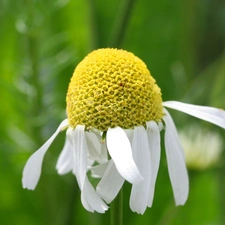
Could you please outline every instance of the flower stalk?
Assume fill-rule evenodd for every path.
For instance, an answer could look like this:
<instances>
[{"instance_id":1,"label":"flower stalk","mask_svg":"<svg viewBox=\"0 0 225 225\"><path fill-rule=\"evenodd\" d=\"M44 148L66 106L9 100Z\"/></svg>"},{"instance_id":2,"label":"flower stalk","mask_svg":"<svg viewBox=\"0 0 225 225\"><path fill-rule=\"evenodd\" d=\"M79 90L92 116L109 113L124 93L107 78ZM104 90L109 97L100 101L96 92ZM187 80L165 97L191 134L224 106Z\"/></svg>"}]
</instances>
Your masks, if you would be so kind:
<instances>
[{"instance_id":1,"label":"flower stalk","mask_svg":"<svg viewBox=\"0 0 225 225\"><path fill-rule=\"evenodd\" d=\"M110 45L112 47L120 47L120 46L123 41L128 23L129 22L133 7L134 7L135 0L125 0L121 2L121 6L119 10L119 14L116 18L116 20L113 28L113 32L111 36Z\"/></svg>"},{"instance_id":2,"label":"flower stalk","mask_svg":"<svg viewBox=\"0 0 225 225\"><path fill-rule=\"evenodd\" d=\"M123 190L121 189L116 199L111 203L110 212L110 225L123 225Z\"/></svg>"}]
</instances>

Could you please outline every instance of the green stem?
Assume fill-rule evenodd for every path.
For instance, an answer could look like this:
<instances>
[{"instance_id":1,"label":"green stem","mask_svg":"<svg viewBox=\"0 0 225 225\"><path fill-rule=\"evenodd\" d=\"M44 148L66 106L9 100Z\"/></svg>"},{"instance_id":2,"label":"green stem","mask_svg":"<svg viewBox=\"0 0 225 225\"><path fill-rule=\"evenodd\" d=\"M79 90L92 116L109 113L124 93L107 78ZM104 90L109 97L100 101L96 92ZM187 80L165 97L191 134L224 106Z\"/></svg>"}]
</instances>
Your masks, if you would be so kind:
<instances>
[{"instance_id":1,"label":"green stem","mask_svg":"<svg viewBox=\"0 0 225 225\"><path fill-rule=\"evenodd\" d=\"M121 188L120 192L115 200L111 203L110 212L110 225L123 225L123 195L122 190Z\"/></svg>"},{"instance_id":2,"label":"green stem","mask_svg":"<svg viewBox=\"0 0 225 225\"><path fill-rule=\"evenodd\" d=\"M225 204L225 195L224 191L225 181L224 173L225 167L225 162L224 164L225 158L225 151L223 151L223 155L222 156L223 160L223 164L222 165L219 169L219 183L218 188L219 188L218 192L219 192L220 210L220 214L221 224L225 224L225 216L224 212Z\"/></svg>"},{"instance_id":3,"label":"green stem","mask_svg":"<svg viewBox=\"0 0 225 225\"><path fill-rule=\"evenodd\" d=\"M172 199L168 204L168 205L165 211L160 218L158 223L156 224L161 225L169 225L173 223L174 219L175 219L179 209L178 207L174 206L174 202Z\"/></svg>"},{"instance_id":4,"label":"green stem","mask_svg":"<svg viewBox=\"0 0 225 225\"><path fill-rule=\"evenodd\" d=\"M89 12L89 20L90 32L91 40L90 38L91 44L91 49L97 49L99 46L99 38L98 25L97 20L96 5L96 1L92 0L87 0Z\"/></svg>"},{"instance_id":5,"label":"green stem","mask_svg":"<svg viewBox=\"0 0 225 225\"><path fill-rule=\"evenodd\" d=\"M66 225L70 225L74 224L74 212L76 212L77 211L79 206L75 203L80 203L79 201L80 193L74 190L80 189L79 188L77 184L76 179L73 179L72 183L70 185L69 190L68 197L67 201L68 205L64 207L65 212L64 220L63 224Z\"/></svg>"},{"instance_id":6,"label":"green stem","mask_svg":"<svg viewBox=\"0 0 225 225\"><path fill-rule=\"evenodd\" d=\"M116 19L115 24L113 30L112 37L110 41L110 47L120 47L120 46L122 43L125 36L127 24L128 24L131 14L135 1L136 0L126 0L122 1L120 10L119 11L118 16Z\"/></svg>"}]
</instances>

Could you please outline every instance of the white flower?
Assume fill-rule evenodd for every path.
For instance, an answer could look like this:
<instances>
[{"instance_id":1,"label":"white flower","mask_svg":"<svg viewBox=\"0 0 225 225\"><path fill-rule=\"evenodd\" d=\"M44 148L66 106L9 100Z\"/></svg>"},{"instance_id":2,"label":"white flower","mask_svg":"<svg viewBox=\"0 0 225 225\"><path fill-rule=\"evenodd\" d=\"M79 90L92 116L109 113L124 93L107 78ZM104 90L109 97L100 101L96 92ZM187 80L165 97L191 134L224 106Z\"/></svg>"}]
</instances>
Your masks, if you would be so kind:
<instances>
[{"instance_id":1,"label":"white flower","mask_svg":"<svg viewBox=\"0 0 225 225\"><path fill-rule=\"evenodd\" d=\"M223 142L221 136L217 133L210 130L202 129L200 129L200 127L196 125L189 125L191 126L187 126L178 132L179 134L180 139L184 147L185 157L187 167L194 170L202 170L216 166L220 163L221 156L223 148Z\"/></svg>"},{"instance_id":2,"label":"white flower","mask_svg":"<svg viewBox=\"0 0 225 225\"><path fill-rule=\"evenodd\" d=\"M137 57L127 51L115 49L99 49L89 54L76 68L70 82L66 98L67 106L67 119L62 122L56 131L46 143L30 157L24 169L22 182L24 188L33 190L36 186L40 177L43 158L50 145L60 131L67 129L65 145L55 167L60 175L71 172L75 175L81 192L81 200L84 207L89 211L103 213L108 209L107 203L112 203L126 180L132 184L130 199L130 207L132 211L143 214L147 208L152 206L160 158L160 131L165 128L165 145L168 168L176 205L182 205L186 202L189 190L188 177L183 150L173 120L165 107L172 108L210 122L225 128L225 111L214 108L193 105L172 101L162 103L160 89L144 63ZM88 171L91 171L92 176L100 180L95 189L89 181Z\"/></svg>"},{"instance_id":3,"label":"white flower","mask_svg":"<svg viewBox=\"0 0 225 225\"><path fill-rule=\"evenodd\" d=\"M120 190L125 180L132 184L132 189L130 199L130 207L132 211L143 214L147 208L152 206L154 194L154 190L160 159L160 131L163 124L152 121L146 122L146 129L142 126L138 126L133 129L123 129L119 127L109 128L106 135L106 143L101 143L101 132L96 130L85 131L85 127L80 125L73 129L69 127L67 118L61 123L56 131L48 141L29 158L24 169L22 182L24 188L34 190L40 177L43 158L47 150L59 132L67 127L67 135L65 145L59 158L56 167L59 174L64 174L71 171L76 176L81 192L82 205L89 211L95 211L102 213L109 208L105 203L111 203ZM173 190L176 205L183 205L187 199L189 190L188 177L185 162L184 153L173 121L168 111L164 108L165 113L163 120L165 123L165 145L169 174ZM198 106L172 101L162 103L164 107L172 108L213 123L225 129L225 111L220 109L202 106ZM95 190L88 180L87 173L90 169L96 177L102 177ZM94 162L98 162L98 166L91 167ZM107 159L107 150L111 158Z\"/></svg>"}]
</instances>

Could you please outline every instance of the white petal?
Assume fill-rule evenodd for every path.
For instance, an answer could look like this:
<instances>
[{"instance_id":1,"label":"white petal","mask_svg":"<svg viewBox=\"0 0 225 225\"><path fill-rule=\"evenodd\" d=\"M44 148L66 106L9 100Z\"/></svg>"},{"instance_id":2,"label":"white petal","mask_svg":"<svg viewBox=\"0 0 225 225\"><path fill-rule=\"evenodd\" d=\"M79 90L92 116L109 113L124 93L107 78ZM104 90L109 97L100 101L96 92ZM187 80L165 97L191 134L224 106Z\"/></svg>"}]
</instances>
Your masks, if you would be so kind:
<instances>
[{"instance_id":1,"label":"white petal","mask_svg":"<svg viewBox=\"0 0 225 225\"><path fill-rule=\"evenodd\" d=\"M118 127L114 128L109 128L107 132L106 139L106 141L109 153L113 160L119 173L120 173L122 177L132 184L140 182L142 179L142 177L133 159L131 146L128 138L126 134L122 128Z\"/></svg>"},{"instance_id":2,"label":"white petal","mask_svg":"<svg viewBox=\"0 0 225 225\"><path fill-rule=\"evenodd\" d=\"M81 201L83 206L86 210L90 212L94 212L94 210L89 204L84 195L84 194L81 193Z\"/></svg>"},{"instance_id":3,"label":"white petal","mask_svg":"<svg viewBox=\"0 0 225 225\"><path fill-rule=\"evenodd\" d=\"M74 129L76 130L72 130L69 135L71 137L73 149L73 172L76 176L80 188L82 191L84 183L86 175L88 164L87 150L87 146L84 132L85 126L81 125L76 125L78 126Z\"/></svg>"},{"instance_id":4,"label":"white petal","mask_svg":"<svg viewBox=\"0 0 225 225\"><path fill-rule=\"evenodd\" d=\"M88 157L88 164L87 168L90 169L88 168L92 167L95 162L95 161L91 159Z\"/></svg>"},{"instance_id":5,"label":"white petal","mask_svg":"<svg viewBox=\"0 0 225 225\"><path fill-rule=\"evenodd\" d=\"M103 176L96 189L98 194L108 203L112 202L117 195L121 188L125 180L124 179L119 173L116 168L114 163L111 159L109 163L109 164Z\"/></svg>"},{"instance_id":6,"label":"white petal","mask_svg":"<svg viewBox=\"0 0 225 225\"><path fill-rule=\"evenodd\" d=\"M149 148L151 157L151 182L149 196L148 203L148 207L151 207L153 202L155 186L155 184L158 172L160 160L160 130L161 128L153 121L149 121L151 122L147 122L147 131L149 144Z\"/></svg>"},{"instance_id":7,"label":"white petal","mask_svg":"<svg viewBox=\"0 0 225 225\"><path fill-rule=\"evenodd\" d=\"M147 207L148 203L148 199L151 180L151 160L148 142L147 132L143 126L139 126L134 128L134 132L132 145L133 155L136 165L137 165L139 170L143 177L143 179L141 182L132 185L132 189L130 199L130 206L131 210L140 214L144 213Z\"/></svg>"},{"instance_id":8,"label":"white petal","mask_svg":"<svg viewBox=\"0 0 225 225\"><path fill-rule=\"evenodd\" d=\"M103 163L107 161L108 161L108 152L106 146L106 142L102 143L102 132L99 131L99 130L92 128L91 127L89 134L90 132L93 133L95 135L98 141L98 144L96 144L96 140L93 142L93 140L90 140L94 143L91 144L95 145L95 147L100 156L99 163ZM99 145L100 143L100 147L99 149Z\"/></svg>"},{"instance_id":9,"label":"white petal","mask_svg":"<svg viewBox=\"0 0 225 225\"><path fill-rule=\"evenodd\" d=\"M107 162L108 160L108 153L106 143L104 142L105 143L101 143L101 164L103 162Z\"/></svg>"},{"instance_id":10,"label":"white petal","mask_svg":"<svg viewBox=\"0 0 225 225\"><path fill-rule=\"evenodd\" d=\"M222 109L215 108L211 107L194 105L175 101L168 101L163 103L163 106L177 110L181 111L188 114L201 119L212 123L225 129L225 111Z\"/></svg>"},{"instance_id":11,"label":"white petal","mask_svg":"<svg viewBox=\"0 0 225 225\"><path fill-rule=\"evenodd\" d=\"M47 142L33 154L31 156L28 160L24 168L23 172L23 176L22 180L23 188L28 188L26 189L34 190L37 184L41 174L41 169L44 156L48 149L51 144L58 134L64 127L68 126L68 120L66 119L64 120L63 120L55 132L47 141Z\"/></svg>"},{"instance_id":12,"label":"white petal","mask_svg":"<svg viewBox=\"0 0 225 225\"><path fill-rule=\"evenodd\" d=\"M93 212L95 211L99 213L104 213L108 208L108 207L101 198L96 192L93 187L90 183L87 177L86 177L82 192L81 193L81 200L83 205L85 209L91 212Z\"/></svg>"},{"instance_id":13,"label":"white petal","mask_svg":"<svg viewBox=\"0 0 225 225\"><path fill-rule=\"evenodd\" d=\"M103 163L96 166L90 168L92 178L93 177L102 178L108 166L109 162L110 161Z\"/></svg>"},{"instance_id":14,"label":"white petal","mask_svg":"<svg viewBox=\"0 0 225 225\"><path fill-rule=\"evenodd\" d=\"M65 143L62 151L57 161L56 168L59 174L62 175L67 173L71 171L72 171L73 164L72 166L73 159L73 155L71 142L69 140L67 136L65 142ZM67 132L68 134L68 130L72 128L68 128Z\"/></svg>"},{"instance_id":15,"label":"white petal","mask_svg":"<svg viewBox=\"0 0 225 225\"><path fill-rule=\"evenodd\" d=\"M131 145L132 143L134 130L132 129L124 129L125 132L130 142Z\"/></svg>"},{"instance_id":16,"label":"white petal","mask_svg":"<svg viewBox=\"0 0 225 225\"><path fill-rule=\"evenodd\" d=\"M173 121L170 115L166 109L164 109L165 114L166 114L163 119L164 119L166 125L165 136L165 146L168 165L169 175L171 182L175 199L176 205L181 205L185 204L186 201L188 196L189 188L189 184L187 171L185 163L184 153L180 141L178 137L177 131Z\"/></svg>"},{"instance_id":17,"label":"white petal","mask_svg":"<svg viewBox=\"0 0 225 225\"><path fill-rule=\"evenodd\" d=\"M88 150L89 156L90 158L100 163L103 163L107 161L107 156L106 154L102 154L102 149L103 145L94 133L89 132L85 132L87 143L89 151Z\"/></svg>"},{"instance_id":18,"label":"white petal","mask_svg":"<svg viewBox=\"0 0 225 225\"><path fill-rule=\"evenodd\" d=\"M164 127L163 123L161 122L156 123L158 124L159 131L162 131ZM152 120L151 122L153 122Z\"/></svg>"},{"instance_id":19,"label":"white petal","mask_svg":"<svg viewBox=\"0 0 225 225\"><path fill-rule=\"evenodd\" d=\"M99 156L101 153L101 144L97 137L94 133L90 132L85 132L87 142L88 146L89 144L91 148L96 151L95 155L96 154Z\"/></svg>"}]
</instances>

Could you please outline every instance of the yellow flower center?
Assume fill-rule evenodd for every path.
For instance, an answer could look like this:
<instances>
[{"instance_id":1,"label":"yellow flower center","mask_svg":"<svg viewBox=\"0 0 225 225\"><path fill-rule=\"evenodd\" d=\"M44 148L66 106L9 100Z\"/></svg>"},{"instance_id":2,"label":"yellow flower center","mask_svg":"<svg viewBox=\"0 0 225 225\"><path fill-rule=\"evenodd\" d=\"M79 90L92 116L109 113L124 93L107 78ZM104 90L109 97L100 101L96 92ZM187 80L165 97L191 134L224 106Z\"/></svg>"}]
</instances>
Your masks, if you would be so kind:
<instances>
[{"instance_id":1,"label":"yellow flower center","mask_svg":"<svg viewBox=\"0 0 225 225\"><path fill-rule=\"evenodd\" d=\"M74 128L79 124L84 125L87 127L93 127L102 131L106 131L110 127L114 127L119 126L125 129L140 125L145 125L147 121L160 121L163 116L161 92L143 61L141 60L133 54L124 50L112 49L108 48L106 49L100 49L92 52L88 55L79 63L74 72L68 89L66 101L67 101L67 112L70 126Z\"/></svg>"}]
</instances>

